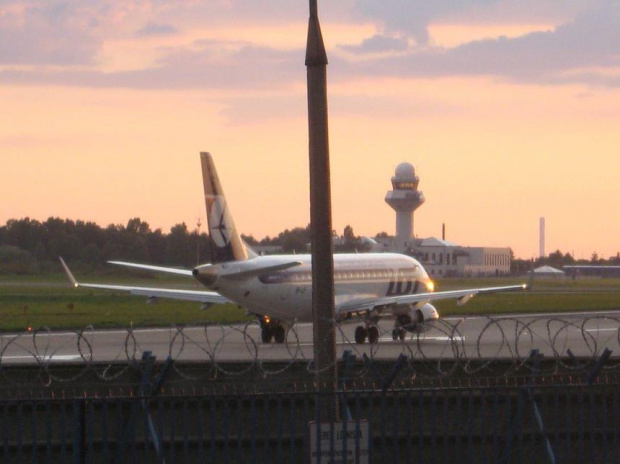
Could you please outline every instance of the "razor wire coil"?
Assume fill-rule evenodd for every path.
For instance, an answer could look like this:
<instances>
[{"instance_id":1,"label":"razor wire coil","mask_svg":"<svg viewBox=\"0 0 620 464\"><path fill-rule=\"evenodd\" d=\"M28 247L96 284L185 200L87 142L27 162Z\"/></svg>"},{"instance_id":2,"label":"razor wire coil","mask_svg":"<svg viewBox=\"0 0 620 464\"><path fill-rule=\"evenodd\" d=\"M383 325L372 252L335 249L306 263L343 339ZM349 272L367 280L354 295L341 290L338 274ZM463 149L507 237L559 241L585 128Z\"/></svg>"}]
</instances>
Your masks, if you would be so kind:
<instances>
[{"instance_id":1,"label":"razor wire coil","mask_svg":"<svg viewBox=\"0 0 620 464\"><path fill-rule=\"evenodd\" d=\"M407 358L403 374L409 378L431 378L478 374L492 371L494 376L509 376L524 370L532 374L579 373L591 367L606 349L612 351L612 358L601 368L608 372L617 371L620 365L620 315L598 315L590 317L466 317L459 319L442 319L425 323L425 330L408 333L404 340L393 340L391 328L379 323L379 343L355 344L349 324L334 322L339 347L346 350L358 360L347 374L349 380L363 379L372 370L374 361L394 360L402 354ZM127 327L99 328L91 325L78 330L66 330L59 332L43 327L30 332L0 335L0 372L10 366L26 363L38 369L38 379L43 385L74 381L88 374L102 381L114 381L140 363L144 352L151 351L161 360L168 358L174 361L173 368L180 378L191 380L197 375L176 361L196 361L205 365L203 377L215 379L219 376L240 377L252 370L258 369L263 377L275 379L284 374L294 365L302 364L310 374L315 373L312 344L295 325L288 329L286 343L262 343L259 325L255 322L231 325L208 323L184 327L175 325L152 328L153 320ZM58 362L69 359L75 369L68 375L55 368ZM545 357L544 365L535 362L531 356L535 349ZM233 347L240 360L230 356ZM105 348L107 354L105 360L100 354Z\"/></svg>"}]
</instances>

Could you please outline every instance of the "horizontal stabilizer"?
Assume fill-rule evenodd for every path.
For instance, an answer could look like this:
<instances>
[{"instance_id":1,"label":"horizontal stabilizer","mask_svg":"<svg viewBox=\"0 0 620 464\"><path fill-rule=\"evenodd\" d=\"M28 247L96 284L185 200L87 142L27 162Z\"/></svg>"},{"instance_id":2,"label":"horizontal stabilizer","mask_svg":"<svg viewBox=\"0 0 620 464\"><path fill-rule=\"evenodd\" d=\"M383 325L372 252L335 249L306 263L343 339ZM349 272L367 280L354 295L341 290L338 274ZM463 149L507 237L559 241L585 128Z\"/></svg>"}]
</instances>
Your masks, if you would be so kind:
<instances>
[{"instance_id":1,"label":"horizontal stabilizer","mask_svg":"<svg viewBox=\"0 0 620 464\"><path fill-rule=\"evenodd\" d=\"M230 302L231 301L216 292L176 289L141 287L87 283L77 282L77 281L62 258L59 258L62 265L71 283L75 287L80 287L127 292L133 295L140 295L149 298L164 298L185 301L193 301L203 303L217 304Z\"/></svg>"},{"instance_id":2,"label":"horizontal stabilizer","mask_svg":"<svg viewBox=\"0 0 620 464\"><path fill-rule=\"evenodd\" d=\"M225 273L219 273L219 276L223 278L240 279L244 279L261 275L265 274L284 270L301 265L303 263L299 261L294 261L292 262L284 263L280 264L252 269L241 271L233 271L227 274Z\"/></svg>"},{"instance_id":3,"label":"horizontal stabilizer","mask_svg":"<svg viewBox=\"0 0 620 464\"><path fill-rule=\"evenodd\" d=\"M205 291L198 291L175 289L123 286L85 283L79 283L79 286L90 288L95 288L107 290L125 291L133 295L144 296L148 298L163 298L184 301L193 301L203 303L211 303L215 304L231 302L231 301L215 292Z\"/></svg>"},{"instance_id":4,"label":"horizontal stabilizer","mask_svg":"<svg viewBox=\"0 0 620 464\"><path fill-rule=\"evenodd\" d=\"M134 263L118 261L108 261L108 263L117 265L150 271L162 272L180 275L192 276L192 271L190 270L175 268L159 266L150 265Z\"/></svg>"}]
</instances>

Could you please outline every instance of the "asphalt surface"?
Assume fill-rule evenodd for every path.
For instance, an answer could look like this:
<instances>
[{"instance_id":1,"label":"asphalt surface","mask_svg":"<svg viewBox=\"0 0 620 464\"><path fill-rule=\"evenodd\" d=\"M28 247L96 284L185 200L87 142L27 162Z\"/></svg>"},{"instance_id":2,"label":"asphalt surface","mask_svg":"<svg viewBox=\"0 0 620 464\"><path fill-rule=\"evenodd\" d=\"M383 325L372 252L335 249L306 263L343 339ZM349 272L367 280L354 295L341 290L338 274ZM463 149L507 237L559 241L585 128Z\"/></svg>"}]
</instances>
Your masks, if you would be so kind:
<instances>
[{"instance_id":1,"label":"asphalt surface","mask_svg":"<svg viewBox=\"0 0 620 464\"><path fill-rule=\"evenodd\" d=\"M337 330L337 354L341 357L344 350L350 350L360 358L364 355L379 359L396 359L400 354L421 359L449 359L457 357L464 359L525 358L535 348L545 356L568 357L568 349L574 356L599 356L605 348L612 350L612 358L620 357L620 311L557 314L505 315L491 318L487 317L447 318L431 323L424 333L407 334L406 340L393 341L391 334L393 324L390 320L379 323L380 339L377 344L354 344L355 323L342 324ZM283 344L265 344L260 342L260 329L256 323L246 325L89 331L79 332L68 331L7 334L0 335L0 361L4 364L111 362L125 363L141 358L143 351L151 351L160 361L170 355L174 360L204 362L312 360L314 354L311 324L297 324L288 334L287 342Z\"/></svg>"}]
</instances>

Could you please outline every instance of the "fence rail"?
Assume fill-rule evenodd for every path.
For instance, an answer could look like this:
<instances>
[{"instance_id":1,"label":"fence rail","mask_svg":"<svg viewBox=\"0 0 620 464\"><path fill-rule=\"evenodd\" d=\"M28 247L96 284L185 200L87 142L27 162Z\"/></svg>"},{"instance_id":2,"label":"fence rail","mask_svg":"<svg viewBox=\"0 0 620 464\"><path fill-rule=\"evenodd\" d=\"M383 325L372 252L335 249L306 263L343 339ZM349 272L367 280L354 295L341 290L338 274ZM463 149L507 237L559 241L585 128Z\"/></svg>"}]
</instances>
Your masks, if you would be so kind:
<instances>
[{"instance_id":1,"label":"fence rail","mask_svg":"<svg viewBox=\"0 0 620 464\"><path fill-rule=\"evenodd\" d=\"M616 384L584 386L454 389L432 389L341 392L336 403L331 397L318 393L175 396L140 396L117 398L82 398L67 400L13 400L0 402L0 463L40 462L107 463L121 462L294 463L308 462L313 449L309 437L319 402L331 402L351 417L347 430L357 430L366 421L370 435L345 452L355 462L355 454L367 449L371 460L358 462L404 463L432 462L495 463L564 463L579 462L620 463L620 390Z\"/></svg>"}]
</instances>

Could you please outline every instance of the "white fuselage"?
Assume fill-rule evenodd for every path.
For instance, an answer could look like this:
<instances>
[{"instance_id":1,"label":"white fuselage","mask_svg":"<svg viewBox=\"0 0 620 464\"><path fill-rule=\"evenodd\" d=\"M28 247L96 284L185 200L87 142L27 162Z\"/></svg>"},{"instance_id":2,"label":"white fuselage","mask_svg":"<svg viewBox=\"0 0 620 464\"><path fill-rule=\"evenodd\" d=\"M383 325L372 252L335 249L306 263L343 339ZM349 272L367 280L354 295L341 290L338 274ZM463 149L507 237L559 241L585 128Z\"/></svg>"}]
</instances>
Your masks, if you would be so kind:
<instances>
[{"instance_id":1,"label":"white fuselage","mask_svg":"<svg viewBox=\"0 0 620 464\"><path fill-rule=\"evenodd\" d=\"M276 255L257 257L246 260L199 267L196 277L203 284L253 313L279 319L290 323L312 321L312 300L311 255ZM406 255L385 253L372 253L368 254L334 254L335 307L350 300L375 299L383 297L427 292L428 275L418 261ZM291 262L302 263L288 269L254 275L247 277L236 277L236 275L250 272L254 269L268 268Z\"/></svg>"}]
</instances>

